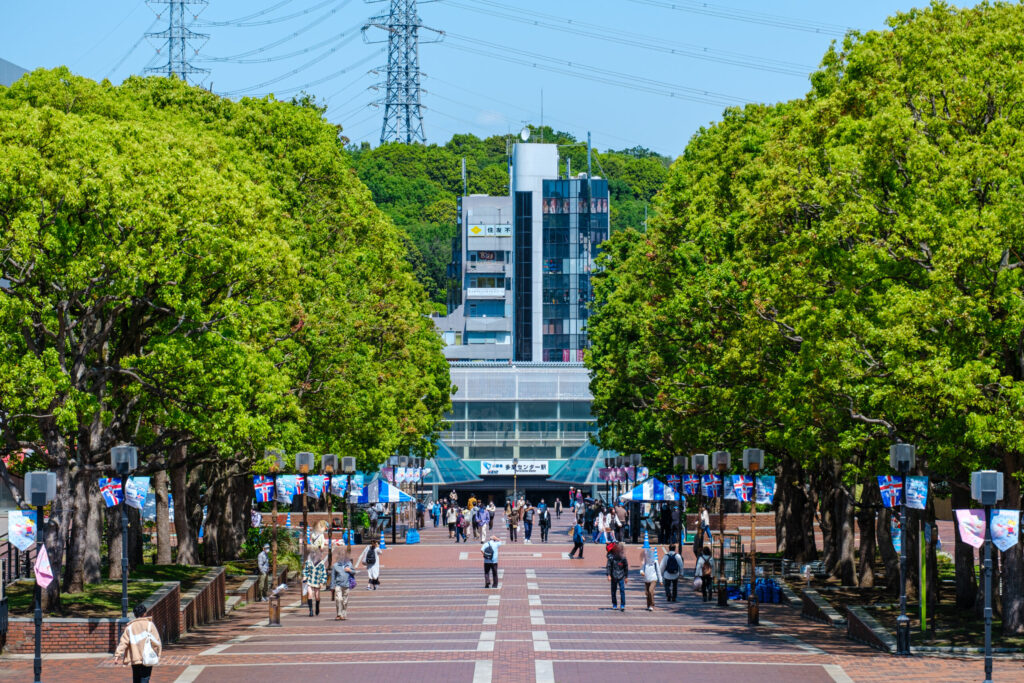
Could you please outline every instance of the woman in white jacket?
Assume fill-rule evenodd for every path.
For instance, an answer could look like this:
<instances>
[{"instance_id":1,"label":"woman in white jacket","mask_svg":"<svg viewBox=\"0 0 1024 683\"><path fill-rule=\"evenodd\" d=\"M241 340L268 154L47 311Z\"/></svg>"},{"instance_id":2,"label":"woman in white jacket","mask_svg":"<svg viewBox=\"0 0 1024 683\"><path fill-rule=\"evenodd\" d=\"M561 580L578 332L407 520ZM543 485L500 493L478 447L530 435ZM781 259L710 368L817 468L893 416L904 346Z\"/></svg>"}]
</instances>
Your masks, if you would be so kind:
<instances>
[{"instance_id":1,"label":"woman in white jacket","mask_svg":"<svg viewBox=\"0 0 1024 683\"><path fill-rule=\"evenodd\" d=\"M656 586L660 582L661 574L658 564L655 560L654 550L651 548L642 548L640 556L640 572L644 580L647 611L653 611L654 605L654 595Z\"/></svg>"}]
</instances>

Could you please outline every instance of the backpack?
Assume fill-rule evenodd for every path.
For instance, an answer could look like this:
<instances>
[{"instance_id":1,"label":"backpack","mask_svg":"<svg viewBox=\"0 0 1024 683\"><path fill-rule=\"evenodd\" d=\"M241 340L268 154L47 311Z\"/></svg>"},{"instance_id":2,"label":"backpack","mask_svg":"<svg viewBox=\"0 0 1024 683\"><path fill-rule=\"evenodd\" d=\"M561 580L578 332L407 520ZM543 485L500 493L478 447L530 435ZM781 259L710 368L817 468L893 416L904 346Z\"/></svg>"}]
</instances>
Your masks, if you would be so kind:
<instances>
[{"instance_id":1,"label":"backpack","mask_svg":"<svg viewBox=\"0 0 1024 683\"><path fill-rule=\"evenodd\" d=\"M712 569L710 560L702 556L702 566L701 575L705 577L712 577Z\"/></svg>"},{"instance_id":2,"label":"backpack","mask_svg":"<svg viewBox=\"0 0 1024 683\"><path fill-rule=\"evenodd\" d=\"M674 552L668 556L666 563L665 572L667 574L675 574L679 572L680 568L678 563L677 556Z\"/></svg>"},{"instance_id":3,"label":"backpack","mask_svg":"<svg viewBox=\"0 0 1024 683\"><path fill-rule=\"evenodd\" d=\"M376 555L375 549L371 546L368 550L365 561L367 567L375 565L377 560Z\"/></svg>"},{"instance_id":4,"label":"backpack","mask_svg":"<svg viewBox=\"0 0 1024 683\"><path fill-rule=\"evenodd\" d=\"M491 562L494 558L494 547L489 541L485 546L483 550L483 557L486 562Z\"/></svg>"}]
</instances>

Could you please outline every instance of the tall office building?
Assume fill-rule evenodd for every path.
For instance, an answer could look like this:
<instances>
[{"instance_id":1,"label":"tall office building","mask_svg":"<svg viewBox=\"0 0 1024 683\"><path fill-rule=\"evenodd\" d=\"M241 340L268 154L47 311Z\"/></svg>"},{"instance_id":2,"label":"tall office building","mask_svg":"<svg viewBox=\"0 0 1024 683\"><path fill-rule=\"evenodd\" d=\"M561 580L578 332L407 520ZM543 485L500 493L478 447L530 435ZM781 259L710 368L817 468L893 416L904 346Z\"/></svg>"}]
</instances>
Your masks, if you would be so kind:
<instances>
[{"instance_id":1,"label":"tall office building","mask_svg":"<svg viewBox=\"0 0 1024 683\"><path fill-rule=\"evenodd\" d=\"M568 485L596 487L596 473L606 455L588 442L596 427L590 409L589 375L582 362L587 343L586 324L593 295L591 279L599 244L609 236L608 181L580 174L572 178L560 173L557 144L515 144L510 159L510 196L469 195L458 200L458 226L449 273L448 315L435 317L456 388L448 430L441 434L439 469L449 460L458 459L463 477L469 471L479 477L454 483L454 488L500 498L513 493L512 462L519 462L518 488L540 497L544 491L564 491Z\"/></svg>"}]
</instances>

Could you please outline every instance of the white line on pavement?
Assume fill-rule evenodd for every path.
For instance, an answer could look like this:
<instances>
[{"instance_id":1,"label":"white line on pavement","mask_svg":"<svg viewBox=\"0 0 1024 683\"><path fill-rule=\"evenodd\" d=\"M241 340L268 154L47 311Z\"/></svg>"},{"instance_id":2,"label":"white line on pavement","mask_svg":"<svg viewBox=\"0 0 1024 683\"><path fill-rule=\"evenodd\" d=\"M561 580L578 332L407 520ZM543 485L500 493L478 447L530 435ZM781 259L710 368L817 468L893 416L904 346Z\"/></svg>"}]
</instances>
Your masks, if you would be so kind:
<instances>
[{"instance_id":1,"label":"white line on pavement","mask_svg":"<svg viewBox=\"0 0 1024 683\"><path fill-rule=\"evenodd\" d=\"M491 683L492 678L493 664L491 660L477 660L474 669L473 683Z\"/></svg>"},{"instance_id":2,"label":"white line on pavement","mask_svg":"<svg viewBox=\"0 0 1024 683\"><path fill-rule=\"evenodd\" d=\"M535 570L531 569L526 569L526 578L531 578L535 579L537 578Z\"/></svg>"},{"instance_id":3,"label":"white line on pavement","mask_svg":"<svg viewBox=\"0 0 1024 683\"><path fill-rule=\"evenodd\" d=\"M540 606L542 603L539 595L528 595L528 604L531 606Z\"/></svg>"},{"instance_id":4,"label":"white line on pavement","mask_svg":"<svg viewBox=\"0 0 1024 683\"><path fill-rule=\"evenodd\" d=\"M821 655L827 654L824 650L808 644L789 634L770 633L769 635L792 645L812 654Z\"/></svg>"},{"instance_id":5,"label":"white line on pavement","mask_svg":"<svg viewBox=\"0 0 1024 683\"><path fill-rule=\"evenodd\" d=\"M544 613L543 610L530 610L531 625L545 625Z\"/></svg>"},{"instance_id":6,"label":"white line on pavement","mask_svg":"<svg viewBox=\"0 0 1024 683\"><path fill-rule=\"evenodd\" d=\"M459 559L460 560L468 560L469 556L468 552L460 552Z\"/></svg>"},{"instance_id":7,"label":"white line on pavement","mask_svg":"<svg viewBox=\"0 0 1024 683\"><path fill-rule=\"evenodd\" d=\"M848 676L844 671L841 666L833 664L824 665L825 670L833 680L836 683L853 683L853 679Z\"/></svg>"},{"instance_id":8,"label":"white line on pavement","mask_svg":"<svg viewBox=\"0 0 1024 683\"><path fill-rule=\"evenodd\" d=\"M532 632L534 652L547 651L551 651L550 643L548 640L548 636L546 631L536 631Z\"/></svg>"},{"instance_id":9,"label":"white line on pavement","mask_svg":"<svg viewBox=\"0 0 1024 683\"><path fill-rule=\"evenodd\" d=\"M528 582L527 585L527 589L530 590L539 590L538 585L536 582Z\"/></svg>"},{"instance_id":10,"label":"white line on pavement","mask_svg":"<svg viewBox=\"0 0 1024 683\"><path fill-rule=\"evenodd\" d=\"M200 656L210 656L218 654L230 647L230 643L222 643L224 644L215 645L200 653Z\"/></svg>"},{"instance_id":11,"label":"white line on pavement","mask_svg":"<svg viewBox=\"0 0 1024 683\"><path fill-rule=\"evenodd\" d=\"M552 660L535 660L535 673L537 683L554 683L555 679L554 677L553 664Z\"/></svg>"},{"instance_id":12,"label":"white line on pavement","mask_svg":"<svg viewBox=\"0 0 1024 683\"><path fill-rule=\"evenodd\" d=\"M495 631L484 631L481 632L479 641L477 645L477 651L484 652L493 652L495 643L496 633Z\"/></svg>"},{"instance_id":13,"label":"white line on pavement","mask_svg":"<svg viewBox=\"0 0 1024 683\"><path fill-rule=\"evenodd\" d=\"M205 667L201 665L190 665L175 679L175 683L193 683L203 670Z\"/></svg>"}]
</instances>

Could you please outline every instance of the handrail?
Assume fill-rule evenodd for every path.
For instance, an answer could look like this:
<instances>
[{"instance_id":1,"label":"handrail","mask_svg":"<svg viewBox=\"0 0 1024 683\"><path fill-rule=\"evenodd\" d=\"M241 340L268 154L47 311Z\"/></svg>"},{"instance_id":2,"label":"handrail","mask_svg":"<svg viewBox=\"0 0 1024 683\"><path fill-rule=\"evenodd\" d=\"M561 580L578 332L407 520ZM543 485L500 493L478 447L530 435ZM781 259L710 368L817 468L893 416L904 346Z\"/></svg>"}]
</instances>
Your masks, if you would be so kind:
<instances>
[{"instance_id":1,"label":"handrail","mask_svg":"<svg viewBox=\"0 0 1024 683\"><path fill-rule=\"evenodd\" d=\"M0 579L5 587L13 582L33 576L33 567L37 550L35 545L26 551L19 551L9 540L9 535L0 535Z\"/></svg>"}]
</instances>

